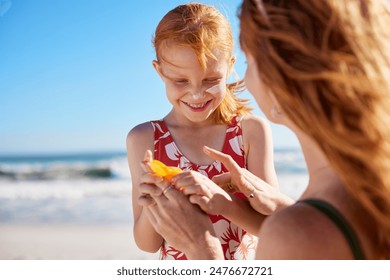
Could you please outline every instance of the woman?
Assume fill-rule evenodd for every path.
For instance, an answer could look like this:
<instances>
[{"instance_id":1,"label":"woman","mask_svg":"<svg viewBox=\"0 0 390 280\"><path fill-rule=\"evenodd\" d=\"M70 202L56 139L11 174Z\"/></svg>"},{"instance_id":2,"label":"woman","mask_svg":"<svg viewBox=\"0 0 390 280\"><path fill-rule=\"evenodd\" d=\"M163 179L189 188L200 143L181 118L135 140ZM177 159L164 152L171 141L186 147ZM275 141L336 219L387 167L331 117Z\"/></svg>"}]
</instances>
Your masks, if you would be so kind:
<instances>
[{"instance_id":1,"label":"woman","mask_svg":"<svg viewBox=\"0 0 390 280\"><path fill-rule=\"evenodd\" d=\"M385 3L377 0L354 1L310 0L281 1L271 0L260 1L244 0L240 14L241 27L240 42L249 63L244 82L266 116L272 121L289 127L298 137L306 161L310 179L306 190L297 203L279 210L264 221L259 234L261 238L257 251L257 259L390 259L390 112L390 84L388 77L390 70L390 34L387 30L390 23L390 15ZM171 188L163 196L153 195L155 203L150 203L155 229L168 239L174 239L175 244L193 258L222 258L215 236L203 213L194 206L190 205L182 194ZM238 168L227 156L205 147L205 152L213 158L221 160L230 172L231 181L242 190L252 188L255 201L259 202L265 185L258 180L246 180L248 173ZM191 217L191 223L199 222L197 235L190 234L185 225L187 217ZM169 221L171 227L177 226L175 232L167 231L166 222L172 214L176 218ZM200 252L187 240L203 244L206 250ZM162 188L166 186L166 182L155 184ZM271 204L279 198L266 200Z\"/></svg>"}]
</instances>

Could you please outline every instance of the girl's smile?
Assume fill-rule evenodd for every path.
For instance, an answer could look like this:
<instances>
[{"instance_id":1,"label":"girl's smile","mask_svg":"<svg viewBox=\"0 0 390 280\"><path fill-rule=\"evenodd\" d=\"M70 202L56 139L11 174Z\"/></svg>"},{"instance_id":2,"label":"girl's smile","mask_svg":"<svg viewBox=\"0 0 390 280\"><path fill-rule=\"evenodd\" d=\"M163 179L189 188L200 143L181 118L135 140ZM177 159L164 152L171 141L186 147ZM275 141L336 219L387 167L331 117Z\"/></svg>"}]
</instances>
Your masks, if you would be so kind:
<instances>
[{"instance_id":1,"label":"girl's smile","mask_svg":"<svg viewBox=\"0 0 390 280\"><path fill-rule=\"evenodd\" d=\"M188 103L184 101L181 102L183 103L187 106L193 111L196 112L201 112L205 110L211 102L211 100L201 103Z\"/></svg>"}]
</instances>

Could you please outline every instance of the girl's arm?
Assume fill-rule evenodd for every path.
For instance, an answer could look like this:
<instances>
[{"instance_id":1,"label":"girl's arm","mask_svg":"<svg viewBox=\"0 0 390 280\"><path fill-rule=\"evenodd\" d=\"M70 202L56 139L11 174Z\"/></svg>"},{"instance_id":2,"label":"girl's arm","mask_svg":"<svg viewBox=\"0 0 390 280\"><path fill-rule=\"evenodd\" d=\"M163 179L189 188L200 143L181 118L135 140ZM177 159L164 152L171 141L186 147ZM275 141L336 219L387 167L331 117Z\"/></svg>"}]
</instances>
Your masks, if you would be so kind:
<instances>
[{"instance_id":1,"label":"girl's arm","mask_svg":"<svg viewBox=\"0 0 390 280\"><path fill-rule=\"evenodd\" d=\"M252 115L243 118L241 122L243 142L246 156L246 167L251 173L260 178L265 182L274 187L279 189L274 163L274 156L271 129L267 121L259 117Z\"/></svg>"},{"instance_id":2,"label":"girl's arm","mask_svg":"<svg viewBox=\"0 0 390 280\"><path fill-rule=\"evenodd\" d=\"M251 206L259 212L266 215L271 214L278 209L293 204L294 200L283 194L279 190L277 176L275 171L274 162L273 146L271 129L267 121L257 116L252 115L245 117L242 121L242 125L244 146L247 157L247 169L249 172L244 171L247 178L247 182L252 184L252 188L247 195L248 197L252 192L254 197L249 199Z\"/></svg>"},{"instance_id":3,"label":"girl's arm","mask_svg":"<svg viewBox=\"0 0 390 280\"><path fill-rule=\"evenodd\" d=\"M274 161L272 135L271 129L267 121L259 117L253 115L245 116L241 122L243 141L246 157L246 169L270 185L278 189L278 182L275 170Z\"/></svg>"},{"instance_id":4,"label":"girl's arm","mask_svg":"<svg viewBox=\"0 0 390 280\"><path fill-rule=\"evenodd\" d=\"M138 125L128 133L126 141L127 151L127 157L131 175L132 183L132 201L134 225L133 230L134 238L137 245L141 250L154 253L158 251L162 244L163 239L155 230L149 220L147 211L151 211L146 207L139 206L138 200L145 195L139 192L139 187L142 182L142 176L144 172L140 163L144 160L144 151L149 150L153 150L153 128L149 122Z\"/></svg>"}]
</instances>

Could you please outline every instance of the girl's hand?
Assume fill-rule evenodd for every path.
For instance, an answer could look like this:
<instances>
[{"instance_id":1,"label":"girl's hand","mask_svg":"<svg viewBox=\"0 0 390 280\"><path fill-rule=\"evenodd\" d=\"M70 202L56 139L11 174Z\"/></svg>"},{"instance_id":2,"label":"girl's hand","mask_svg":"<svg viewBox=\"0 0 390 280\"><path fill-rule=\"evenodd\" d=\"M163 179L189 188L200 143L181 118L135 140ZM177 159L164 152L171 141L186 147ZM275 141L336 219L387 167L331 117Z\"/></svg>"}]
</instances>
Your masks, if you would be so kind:
<instances>
[{"instance_id":1,"label":"girl's hand","mask_svg":"<svg viewBox=\"0 0 390 280\"><path fill-rule=\"evenodd\" d=\"M167 185L167 181L158 176L154 175L152 170L150 167L150 162L153 160L151 151L147 150L145 153L144 159L141 165L144 172L141 176L140 180L139 191L138 203L142 206L147 207L155 204L155 201L152 196L156 196L161 195L162 191L160 190Z\"/></svg>"},{"instance_id":2,"label":"girl's hand","mask_svg":"<svg viewBox=\"0 0 390 280\"><path fill-rule=\"evenodd\" d=\"M184 171L172 178L172 183L180 190L185 194L189 196L189 202L199 205L200 208L207 213L216 215L224 213L229 206L233 199L226 192L207 177L198 172L192 171Z\"/></svg>"},{"instance_id":3,"label":"girl's hand","mask_svg":"<svg viewBox=\"0 0 390 280\"><path fill-rule=\"evenodd\" d=\"M213 180L216 184L222 184L231 183L236 186L243 194L247 196L252 207L258 212L264 215L269 215L279 208L293 204L295 202L290 198L281 193L278 189L265 182L244 168L242 168L233 160L231 156L212 149L208 147L204 147L204 152L212 158L219 161L227 168L229 172L214 177Z\"/></svg>"}]
</instances>

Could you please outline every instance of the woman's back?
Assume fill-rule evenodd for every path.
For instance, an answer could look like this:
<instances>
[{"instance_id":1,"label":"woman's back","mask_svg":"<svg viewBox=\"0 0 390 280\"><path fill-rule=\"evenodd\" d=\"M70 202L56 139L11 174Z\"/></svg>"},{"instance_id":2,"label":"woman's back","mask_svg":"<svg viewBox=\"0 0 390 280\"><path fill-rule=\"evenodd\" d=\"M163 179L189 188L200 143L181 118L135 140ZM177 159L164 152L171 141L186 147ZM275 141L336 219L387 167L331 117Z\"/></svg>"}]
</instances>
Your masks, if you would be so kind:
<instances>
[{"instance_id":1,"label":"woman's back","mask_svg":"<svg viewBox=\"0 0 390 280\"><path fill-rule=\"evenodd\" d=\"M307 190L302 196L297 203L281 210L269 217L263 225L260 232L261 242L258 249L257 256L262 259L370 259L380 259L380 254L375 243L375 236L372 230L373 221L361 205L352 197L348 194L335 174L330 170L321 170L325 178L318 178L320 182L318 185L309 185Z\"/></svg>"}]
</instances>

